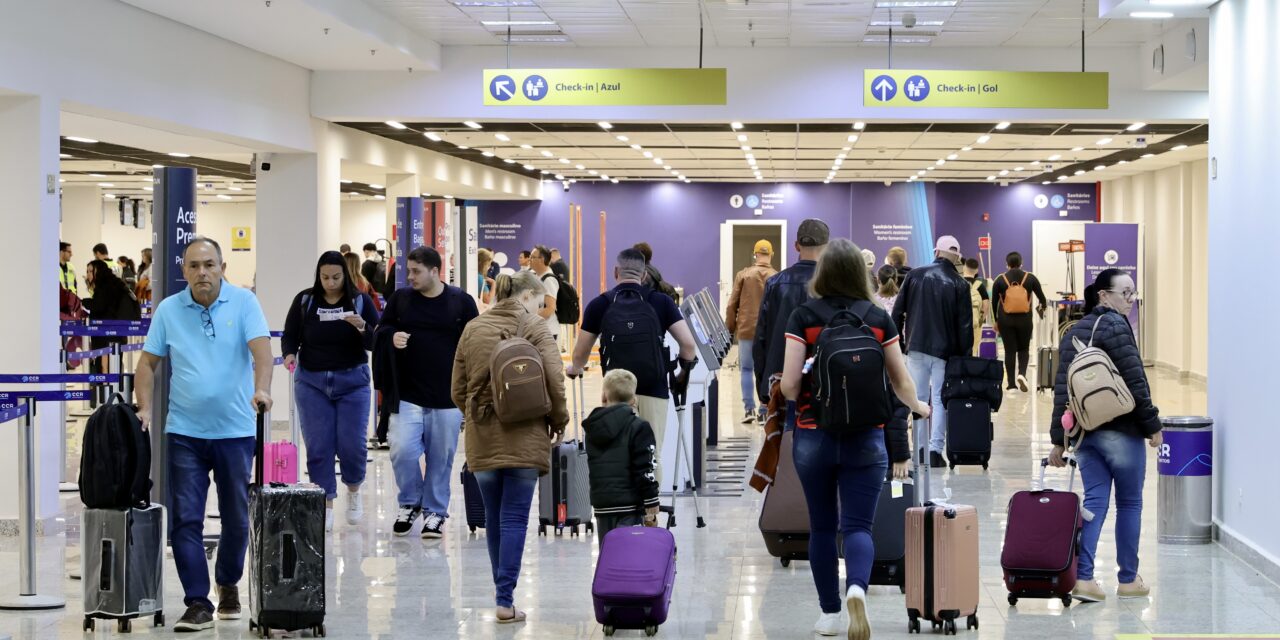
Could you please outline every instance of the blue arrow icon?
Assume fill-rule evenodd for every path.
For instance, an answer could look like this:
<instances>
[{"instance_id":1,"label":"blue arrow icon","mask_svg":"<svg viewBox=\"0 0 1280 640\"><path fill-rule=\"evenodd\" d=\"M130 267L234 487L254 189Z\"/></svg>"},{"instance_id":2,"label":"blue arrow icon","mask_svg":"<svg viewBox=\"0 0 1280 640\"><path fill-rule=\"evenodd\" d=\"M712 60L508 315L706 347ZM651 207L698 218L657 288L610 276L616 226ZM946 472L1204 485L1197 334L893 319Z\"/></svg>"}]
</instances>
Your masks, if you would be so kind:
<instances>
[{"instance_id":1,"label":"blue arrow icon","mask_svg":"<svg viewBox=\"0 0 1280 640\"><path fill-rule=\"evenodd\" d=\"M886 102L893 99L896 95L897 89L896 81L890 76L886 75L880 75L872 83L872 94L879 102Z\"/></svg>"},{"instance_id":2,"label":"blue arrow icon","mask_svg":"<svg viewBox=\"0 0 1280 640\"><path fill-rule=\"evenodd\" d=\"M504 75L498 75L492 79L489 89L492 96L499 101L506 101L513 97L516 85L514 81L510 76Z\"/></svg>"}]
</instances>

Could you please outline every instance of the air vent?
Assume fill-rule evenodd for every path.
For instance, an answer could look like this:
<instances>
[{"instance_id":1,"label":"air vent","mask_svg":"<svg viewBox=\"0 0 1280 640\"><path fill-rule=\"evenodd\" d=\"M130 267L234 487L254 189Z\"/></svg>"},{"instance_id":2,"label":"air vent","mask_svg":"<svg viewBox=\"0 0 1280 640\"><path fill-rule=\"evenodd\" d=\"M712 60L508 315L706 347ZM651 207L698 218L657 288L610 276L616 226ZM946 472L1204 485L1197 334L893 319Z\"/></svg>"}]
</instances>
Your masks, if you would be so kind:
<instances>
[{"instance_id":1,"label":"air vent","mask_svg":"<svg viewBox=\"0 0 1280 640\"><path fill-rule=\"evenodd\" d=\"M895 41L901 37L935 37L939 34L937 30L923 30L913 29L897 28L892 30ZM890 36L891 30L887 28L873 28L867 30L866 35L873 36Z\"/></svg>"}]
</instances>

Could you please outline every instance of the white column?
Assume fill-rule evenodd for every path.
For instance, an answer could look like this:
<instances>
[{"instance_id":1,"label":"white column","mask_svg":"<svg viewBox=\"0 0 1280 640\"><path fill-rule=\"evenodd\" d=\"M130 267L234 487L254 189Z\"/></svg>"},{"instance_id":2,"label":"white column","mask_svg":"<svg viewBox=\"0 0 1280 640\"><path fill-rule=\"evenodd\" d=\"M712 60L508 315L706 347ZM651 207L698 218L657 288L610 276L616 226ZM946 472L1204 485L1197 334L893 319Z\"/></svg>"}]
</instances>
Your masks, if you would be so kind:
<instances>
[{"instance_id":1,"label":"white column","mask_svg":"<svg viewBox=\"0 0 1280 640\"><path fill-rule=\"evenodd\" d=\"M29 97L0 97L0 177L0 193L5 194L6 206L0 208L0 223L12 264L23 265L23 277L10 278L7 287L10 300L23 301L21 312L0 313L0 335L5 336L4 356L0 360L0 373L59 373L58 350L58 278L59 204L58 200L59 150L59 101L49 96ZM36 458L36 517L42 520L59 514L58 487L60 456L58 423L60 413L54 404L46 404L39 407L34 443ZM0 496L0 519L11 520L19 515L17 422L0 426ZM86 246L78 257L91 254Z\"/></svg>"},{"instance_id":2,"label":"white column","mask_svg":"<svg viewBox=\"0 0 1280 640\"><path fill-rule=\"evenodd\" d=\"M73 254L71 262L77 277L78 292L82 295L87 295L88 289L84 282L85 265L93 258L92 247L102 240L102 212L103 206L102 189L94 185L63 186L61 198L61 240L71 243Z\"/></svg>"}]
</instances>

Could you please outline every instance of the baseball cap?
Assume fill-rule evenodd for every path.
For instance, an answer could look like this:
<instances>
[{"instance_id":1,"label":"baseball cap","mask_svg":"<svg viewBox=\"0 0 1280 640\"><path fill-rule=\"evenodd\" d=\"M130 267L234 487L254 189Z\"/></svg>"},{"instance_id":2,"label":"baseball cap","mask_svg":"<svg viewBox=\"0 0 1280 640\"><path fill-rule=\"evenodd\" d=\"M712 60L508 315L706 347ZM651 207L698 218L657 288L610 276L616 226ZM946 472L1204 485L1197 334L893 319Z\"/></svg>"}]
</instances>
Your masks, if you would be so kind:
<instances>
[{"instance_id":1,"label":"baseball cap","mask_svg":"<svg viewBox=\"0 0 1280 640\"><path fill-rule=\"evenodd\" d=\"M773 251L771 242L767 240L761 239L755 243L753 252L757 254L773 255Z\"/></svg>"},{"instance_id":2,"label":"baseball cap","mask_svg":"<svg viewBox=\"0 0 1280 640\"><path fill-rule=\"evenodd\" d=\"M798 228L796 237L798 245L807 247L820 246L827 244L829 240L829 229L826 223L818 219L809 218L802 221Z\"/></svg>"},{"instance_id":3,"label":"baseball cap","mask_svg":"<svg viewBox=\"0 0 1280 640\"><path fill-rule=\"evenodd\" d=\"M939 237L936 244L935 251L944 252L960 255L961 253L960 244L954 236L947 235Z\"/></svg>"}]
</instances>

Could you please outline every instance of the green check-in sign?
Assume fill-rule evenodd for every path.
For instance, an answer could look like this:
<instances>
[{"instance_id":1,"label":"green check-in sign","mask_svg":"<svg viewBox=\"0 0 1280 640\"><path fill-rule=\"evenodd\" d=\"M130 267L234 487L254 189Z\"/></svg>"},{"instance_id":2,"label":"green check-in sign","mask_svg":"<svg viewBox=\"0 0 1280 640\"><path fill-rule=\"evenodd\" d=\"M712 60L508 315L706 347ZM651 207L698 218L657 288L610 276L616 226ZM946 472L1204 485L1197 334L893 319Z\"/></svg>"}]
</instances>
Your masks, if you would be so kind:
<instances>
[{"instance_id":1,"label":"green check-in sign","mask_svg":"<svg viewBox=\"0 0 1280 640\"><path fill-rule=\"evenodd\" d=\"M726 69L666 68L632 69L504 69L484 71L484 106L636 106L659 105L726 105Z\"/></svg>"},{"instance_id":2,"label":"green check-in sign","mask_svg":"<svg viewBox=\"0 0 1280 640\"><path fill-rule=\"evenodd\" d=\"M864 107L1003 108L1078 109L1106 109L1109 105L1109 74L1104 72L1015 72L1009 71L903 70L865 69L864 74Z\"/></svg>"}]
</instances>

